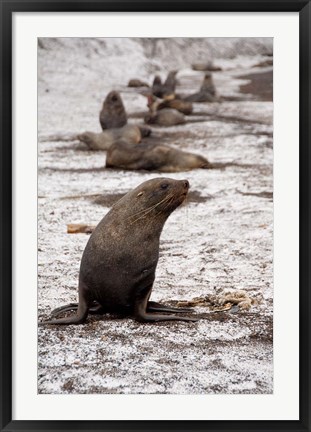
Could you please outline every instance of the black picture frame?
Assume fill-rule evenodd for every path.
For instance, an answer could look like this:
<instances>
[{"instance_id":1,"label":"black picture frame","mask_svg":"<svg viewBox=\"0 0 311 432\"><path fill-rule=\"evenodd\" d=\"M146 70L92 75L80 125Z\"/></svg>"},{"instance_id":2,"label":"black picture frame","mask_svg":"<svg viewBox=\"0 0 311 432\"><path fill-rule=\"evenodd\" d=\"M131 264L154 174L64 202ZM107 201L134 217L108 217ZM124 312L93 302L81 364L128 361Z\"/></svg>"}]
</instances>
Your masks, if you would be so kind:
<instances>
[{"instance_id":1,"label":"black picture frame","mask_svg":"<svg viewBox=\"0 0 311 432\"><path fill-rule=\"evenodd\" d=\"M100 431L190 431L194 430L207 431L229 431L233 430L264 431L311 431L310 412L310 309L310 183L310 97L311 93L310 80L311 75L310 36L311 8L310 1L294 0L251 0L177 1L173 0L167 1L95 1L46 1L40 0L26 1L0 0L1 24L1 141L0 150L1 172L1 265L0 269L1 281L0 299L1 315L1 374L0 379L1 431ZM98 11L125 12L241 12L299 12L300 101L299 150L299 176L300 180L299 199L299 247L300 259L299 276L300 280L299 299L300 350L299 371L299 389L300 407L299 420L295 421L16 421L12 420L12 257L12 115L12 13L17 12L95 12Z\"/></svg>"}]
</instances>

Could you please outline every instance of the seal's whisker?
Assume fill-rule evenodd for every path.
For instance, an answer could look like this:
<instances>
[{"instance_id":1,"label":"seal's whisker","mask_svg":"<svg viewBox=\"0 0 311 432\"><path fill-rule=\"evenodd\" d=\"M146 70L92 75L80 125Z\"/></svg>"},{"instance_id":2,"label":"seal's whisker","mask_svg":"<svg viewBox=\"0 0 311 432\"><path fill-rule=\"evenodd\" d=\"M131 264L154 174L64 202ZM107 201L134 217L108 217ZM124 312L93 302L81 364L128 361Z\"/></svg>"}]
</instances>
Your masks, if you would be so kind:
<instances>
[{"instance_id":1,"label":"seal's whisker","mask_svg":"<svg viewBox=\"0 0 311 432\"><path fill-rule=\"evenodd\" d=\"M166 197L161 201L155 205L150 207L143 212L140 213L144 213L139 217L133 221L132 220L132 224L133 224L139 220L143 218L153 210L161 204L166 202L170 199L173 198L173 195L169 195ZM131 218L133 216L132 214Z\"/></svg>"},{"instance_id":2,"label":"seal's whisker","mask_svg":"<svg viewBox=\"0 0 311 432\"><path fill-rule=\"evenodd\" d=\"M172 204L174 200L174 196L171 197L171 198L166 204L163 208L162 211L163 212Z\"/></svg>"},{"instance_id":3,"label":"seal's whisker","mask_svg":"<svg viewBox=\"0 0 311 432\"><path fill-rule=\"evenodd\" d=\"M144 218L148 214L157 207L157 205L148 209L150 210L146 212L139 217L130 223L133 224L139 220ZM160 204L166 201L161 201L163 202L159 203ZM160 213L162 213L161 211Z\"/></svg>"},{"instance_id":4,"label":"seal's whisker","mask_svg":"<svg viewBox=\"0 0 311 432\"><path fill-rule=\"evenodd\" d=\"M129 219L136 216L140 215L140 214L149 212L149 210L153 210L152 209L157 207L159 205L164 202L172 196L174 195L169 195L166 197L161 201L160 202L155 204L155 205L148 207L148 208L133 214L127 219Z\"/></svg>"},{"instance_id":5,"label":"seal's whisker","mask_svg":"<svg viewBox=\"0 0 311 432\"><path fill-rule=\"evenodd\" d=\"M158 204L153 205L155 206L148 207L148 208L135 213L134 213L127 218L128 219L130 219L134 217L142 214L146 212L150 209L155 207Z\"/></svg>"},{"instance_id":6,"label":"seal's whisker","mask_svg":"<svg viewBox=\"0 0 311 432\"><path fill-rule=\"evenodd\" d=\"M156 205L149 207L146 209L144 209L144 210L131 215L131 216L128 217L128 219L131 219L136 216L140 216L143 217L151 211L156 207L157 207L157 203Z\"/></svg>"}]
</instances>

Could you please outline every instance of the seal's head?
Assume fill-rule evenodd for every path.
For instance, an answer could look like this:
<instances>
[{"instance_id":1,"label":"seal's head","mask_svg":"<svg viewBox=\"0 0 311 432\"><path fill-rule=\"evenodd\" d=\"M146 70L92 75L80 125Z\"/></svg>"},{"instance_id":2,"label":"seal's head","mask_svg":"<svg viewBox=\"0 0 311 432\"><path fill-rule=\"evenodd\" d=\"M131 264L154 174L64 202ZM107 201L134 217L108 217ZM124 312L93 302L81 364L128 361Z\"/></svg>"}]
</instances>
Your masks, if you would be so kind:
<instances>
[{"instance_id":1,"label":"seal's head","mask_svg":"<svg viewBox=\"0 0 311 432\"><path fill-rule=\"evenodd\" d=\"M82 142L89 144L95 134L96 133L85 131L87 132L82 133L78 135L77 134L77 139Z\"/></svg>"},{"instance_id":2,"label":"seal's head","mask_svg":"<svg viewBox=\"0 0 311 432\"><path fill-rule=\"evenodd\" d=\"M103 108L107 108L112 109L112 107L118 107L122 106L123 108L123 103L120 94L116 91L113 91L109 92L105 99L103 103Z\"/></svg>"},{"instance_id":3,"label":"seal's head","mask_svg":"<svg viewBox=\"0 0 311 432\"><path fill-rule=\"evenodd\" d=\"M151 112L151 111L145 115L144 118L144 122L147 124L152 124L156 123L157 117L157 112Z\"/></svg>"},{"instance_id":4,"label":"seal's head","mask_svg":"<svg viewBox=\"0 0 311 432\"><path fill-rule=\"evenodd\" d=\"M97 134L96 133L85 131L87 132L82 133L77 136L77 139L81 142L85 143L91 150L96 150L98 149L96 145L97 138Z\"/></svg>"},{"instance_id":5,"label":"seal's head","mask_svg":"<svg viewBox=\"0 0 311 432\"><path fill-rule=\"evenodd\" d=\"M201 89L208 88L206 87L211 86L215 85L213 83L213 78L211 73L209 71L207 74L206 72L202 83Z\"/></svg>"},{"instance_id":6,"label":"seal's head","mask_svg":"<svg viewBox=\"0 0 311 432\"><path fill-rule=\"evenodd\" d=\"M156 75L158 76L155 76L153 83L153 86L157 85L161 85L162 83L160 76Z\"/></svg>"},{"instance_id":7,"label":"seal's head","mask_svg":"<svg viewBox=\"0 0 311 432\"><path fill-rule=\"evenodd\" d=\"M169 72L169 76L175 77L177 75L178 71L179 70L173 70Z\"/></svg>"},{"instance_id":8,"label":"seal's head","mask_svg":"<svg viewBox=\"0 0 311 432\"><path fill-rule=\"evenodd\" d=\"M170 178L155 178L144 182L137 187L116 203L116 207L122 205L123 198L127 197L131 202L131 206L128 210L129 224L140 220L143 222L147 220L149 221L154 218L164 221L176 208L182 204L186 197L190 186L188 180L177 180Z\"/></svg>"},{"instance_id":9,"label":"seal's head","mask_svg":"<svg viewBox=\"0 0 311 432\"><path fill-rule=\"evenodd\" d=\"M172 85L176 83L175 79L178 72L178 70L174 70L170 71L167 77L165 84L167 84Z\"/></svg>"}]
</instances>

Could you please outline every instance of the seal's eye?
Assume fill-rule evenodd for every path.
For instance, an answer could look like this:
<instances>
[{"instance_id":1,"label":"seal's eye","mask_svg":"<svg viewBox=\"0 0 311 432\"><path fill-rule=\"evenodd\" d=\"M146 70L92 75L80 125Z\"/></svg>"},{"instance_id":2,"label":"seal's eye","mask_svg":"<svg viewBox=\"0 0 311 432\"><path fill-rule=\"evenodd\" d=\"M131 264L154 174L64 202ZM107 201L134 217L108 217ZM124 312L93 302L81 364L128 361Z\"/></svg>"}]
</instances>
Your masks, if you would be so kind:
<instances>
[{"instance_id":1,"label":"seal's eye","mask_svg":"<svg viewBox=\"0 0 311 432\"><path fill-rule=\"evenodd\" d=\"M161 189L165 189L164 190L168 188L169 184L168 186L168 183L162 183L161 185Z\"/></svg>"},{"instance_id":2,"label":"seal's eye","mask_svg":"<svg viewBox=\"0 0 311 432\"><path fill-rule=\"evenodd\" d=\"M118 99L116 95L113 95L111 99L113 102L116 102Z\"/></svg>"},{"instance_id":3,"label":"seal's eye","mask_svg":"<svg viewBox=\"0 0 311 432\"><path fill-rule=\"evenodd\" d=\"M139 197L143 195L143 192L139 192L137 195L137 197Z\"/></svg>"}]
</instances>

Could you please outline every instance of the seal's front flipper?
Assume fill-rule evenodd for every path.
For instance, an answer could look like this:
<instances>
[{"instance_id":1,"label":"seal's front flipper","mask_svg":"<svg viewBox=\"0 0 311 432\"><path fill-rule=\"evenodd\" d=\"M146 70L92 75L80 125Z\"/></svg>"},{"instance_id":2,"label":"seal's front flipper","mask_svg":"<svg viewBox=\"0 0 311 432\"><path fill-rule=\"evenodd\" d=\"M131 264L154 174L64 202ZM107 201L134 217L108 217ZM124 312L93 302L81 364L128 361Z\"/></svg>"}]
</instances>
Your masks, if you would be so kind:
<instances>
[{"instance_id":1,"label":"seal's front flipper","mask_svg":"<svg viewBox=\"0 0 311 432\"><path fill-rule=\"evenodd\" d=\"M168 306L152 301L148 301L147 306L147 312L174 312L178 313L187 312L193 312L193 309L189 308L181 308Z\"/></svg>"}]
</instances>

